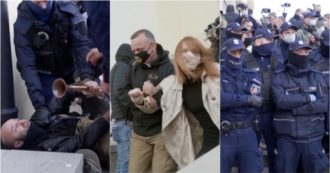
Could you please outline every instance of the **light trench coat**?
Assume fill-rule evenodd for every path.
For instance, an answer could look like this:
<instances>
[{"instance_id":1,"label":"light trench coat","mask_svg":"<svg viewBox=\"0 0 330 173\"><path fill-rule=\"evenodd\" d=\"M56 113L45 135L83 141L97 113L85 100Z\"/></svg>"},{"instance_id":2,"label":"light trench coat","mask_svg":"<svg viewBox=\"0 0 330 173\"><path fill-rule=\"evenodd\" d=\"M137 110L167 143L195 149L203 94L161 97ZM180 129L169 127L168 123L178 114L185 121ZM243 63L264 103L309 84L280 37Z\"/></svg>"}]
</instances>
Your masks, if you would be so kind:
<instances>
[{"instance_id":1,"label":"light trench coat","mask_svg":"<svg viewBox=\"0 0 330 173\"><path fill-rule=\"evenodd\" d=\"M162 125L162 133L164 137L165 146L171 156L177 163L180 169L194 161L196 156L202 147L203 139L203 130L195 116L186 109L183 105L182 93L183 85L179 83L174 75L171 75L164 79L158 86L162 89L163 93L161 100L161 108L163 112ZM206 110L209 114L214 124L220 129L220 78L209 78L204 71L201 78L202 84L202 94L203 104Z\"/></svg>"}]
</instances>

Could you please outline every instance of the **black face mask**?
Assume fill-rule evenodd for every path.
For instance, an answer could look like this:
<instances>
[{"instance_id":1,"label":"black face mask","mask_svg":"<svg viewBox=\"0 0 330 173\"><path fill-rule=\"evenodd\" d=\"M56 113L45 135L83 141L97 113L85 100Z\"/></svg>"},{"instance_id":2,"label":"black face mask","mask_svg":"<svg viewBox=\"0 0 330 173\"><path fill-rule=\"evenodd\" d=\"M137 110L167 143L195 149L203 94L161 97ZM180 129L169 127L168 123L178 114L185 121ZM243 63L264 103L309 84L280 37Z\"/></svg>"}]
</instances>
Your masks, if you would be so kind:
<instances>
[{"instance_id":1,"label":"black face mask","mask_svg":"<svg viewBox=\"0 0 330 173\"><path fill-rule=\"evenodd\" d=\"M309 56L298 55L294 53L291 51L289 51L288 58L288 62L293 65L300 68L306 68L308 66L309 60Z\"/></svg>"},{"instance_id":2,"label":"black face mask","mask_svg":"<svg viewBox=\"0 0 330 173\"><path fill-rule=\"evenodd\" d=\"M252 44L253 40L253 38L245 38L244 43L245 47L247 47Z\"/></svg>"},{"instance_id":3,"label":"black face mask","mask_svg":"<svg viewBox=\"0 0 330 173\"><path fill-rule=\"evenodd\" d=\"M323 57L325 57L329 58L329 46L324 45L321 41L320 50L320 52Z\"/></svg>"},{"instance_id":4,"label":"black face mask","mask_svg":"<svg viewBox=\"0 0 330 173\"><path fill-rule=\"evenodd\" d=\"M225 65L231 68L231 69L235 69L236 70L241 68L242 66L242 62L241 58L238 58L234 57L228 53L226 53L225 61Z\"/></svg>"},{"instance_id":5,"label":"black face mask","mask_svg":"<svg viewBox=\"0 0 330 173\"><path fill-rule=\"evenodd\" d=\"M226 32L227 39L230 38L234 38L241 39L242 35L241 34L233 33L229 31Z\"/></svg>"},{"instance_id":6,"label":"black face mask","mask_svg":"<svg viewBox=\"0 0 330 173\"><path fill-rule=\"evenodd\" d=\"M253 46L252 52L253 54L254 55L258 57L269 57L272 53L274 45L273 42L271 43L266 44L259 46Z\"/></svg>"},{"instance_id":7,"label":"black face mask","mask_svg":"<svg viewBox=\"0 0 330 173\"><path fill-rule=\"evenodd\" d=\"M135 61L141 64L145 63L145 62L149 57L150 56L146 50L144 51L142 51L136 54L135 54L134 58L135 56Z\"/></svg>"}]
</instances>

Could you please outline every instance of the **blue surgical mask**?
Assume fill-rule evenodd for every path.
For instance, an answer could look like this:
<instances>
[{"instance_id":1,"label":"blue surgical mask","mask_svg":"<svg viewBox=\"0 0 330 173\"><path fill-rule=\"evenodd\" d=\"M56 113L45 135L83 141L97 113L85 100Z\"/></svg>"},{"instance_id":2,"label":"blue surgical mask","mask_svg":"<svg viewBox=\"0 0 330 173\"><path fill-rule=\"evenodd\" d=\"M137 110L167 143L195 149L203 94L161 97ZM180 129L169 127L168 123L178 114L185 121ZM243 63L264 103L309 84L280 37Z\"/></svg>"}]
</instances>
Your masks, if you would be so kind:
<instances>
[{"instance_id":1,"label":"blue surgical mask","mask_svg":"<svg viewBox=\"0 0 330 173\"><path fill-rule=\"evenodd\" d=\"M30 1L28 1L28 5L33 12L36 16L36 17L42 21L46 22L50 17L51 16L51 12L53 4L53 1L52 0L48 0L47 3L46 8L44 9L42 9L39 5L34 3Z\"/></svg>"}]
</instances>

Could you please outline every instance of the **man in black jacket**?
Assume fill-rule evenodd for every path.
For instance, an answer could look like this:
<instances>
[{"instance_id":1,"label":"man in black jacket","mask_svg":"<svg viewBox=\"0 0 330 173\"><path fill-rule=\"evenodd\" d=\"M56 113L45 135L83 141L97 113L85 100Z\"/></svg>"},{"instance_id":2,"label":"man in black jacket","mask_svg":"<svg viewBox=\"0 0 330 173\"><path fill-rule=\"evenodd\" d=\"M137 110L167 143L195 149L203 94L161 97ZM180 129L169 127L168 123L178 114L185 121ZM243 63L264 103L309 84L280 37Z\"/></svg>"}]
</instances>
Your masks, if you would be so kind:
<instances>
[{"instance_id":1,"label":"man in black jacket","mask_svg":"<svg viewBox=\"0 0 330 173\"><path fill-rule=\"evenodd\" d=\"M166 77L174 73L173 67L168 57L168 51L163 50L162 46L156 43L155 39L152 33L144 28L135 32L131 37L131 44L132 50L135 55L136 59L131 65L127 83L127 85L119 89L119 93L121 101L124 104L131 107L133 118L133 130L131 140L129 164L129 172L171 172L175 171L176 167L175 163L166 150L163 139L161 134L162 112L159 108L159 104L162 93L160 92L152 96L147 96L141 91L145 82L150 81L155 87ZM151 102L156 103L158 105L149 107Z\"/></svg>"},{"instance_id":2,"label":"man in black jacket","mask_svg":"<svg viewBox=\"0 0 330 173\"><path fill-rule=\"evenodd\" d=\"M122 44L118 49L115 57L116 59L116 64L112 67L110 75L111 97L111 112L112 110L111 122L112 136L113 140L117 142L117 161L116 172L123 173L128 173L128 166L130 147L130 140L132 128L131 125L132 118L131 115L131 108L122 104L119 98L120 94L118 90L121 88L126 86L128 80L127 79L129 75L130 63L133 59L133 55L130 44Z\"/></svg>"},{"instance_id":3,"label":"man in black jacket","mask_svg":"<svg viewBox=\"0 0 330 173\"><path fill-rule=\"evenodd\" d=\"M96 144L99 139L108 132L109 126L109 113L105 113L102 117L97 118L91 125L83 130L79 134L75 135L76 127L80 119L73 117L53 116L50 126L48 128L44 128L37 125L34 121L19 119L9 119L2 125L1 130L1 139L2 143L8 148L18 149L35 150L47 151L66 152L75 152L79 149L85 148L90 149Z\"/></svg>"}]
</instances>

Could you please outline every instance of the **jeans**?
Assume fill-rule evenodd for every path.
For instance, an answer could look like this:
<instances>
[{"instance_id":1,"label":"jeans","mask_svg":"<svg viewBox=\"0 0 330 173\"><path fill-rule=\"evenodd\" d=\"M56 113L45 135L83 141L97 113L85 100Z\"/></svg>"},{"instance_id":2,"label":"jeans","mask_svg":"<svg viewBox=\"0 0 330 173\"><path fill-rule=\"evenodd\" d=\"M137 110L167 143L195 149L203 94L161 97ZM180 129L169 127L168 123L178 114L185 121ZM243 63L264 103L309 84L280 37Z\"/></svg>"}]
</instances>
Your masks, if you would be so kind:
<instances>
[{"instance_id":1,"label":"jeans","mask_svg":"<svg viewBox=\"0 0 330 173\"><path fill-rule=\"evenodd\" d=\"M130 140L131 136L132 128L128 125L126 120L120 120L118 121L117 121L113 124L111 124L112 132L112 136L113 140L117 142L117 158L116 173L127 173L128 171L128 166L130 147Z\"/></svg>"}]
</instances>

